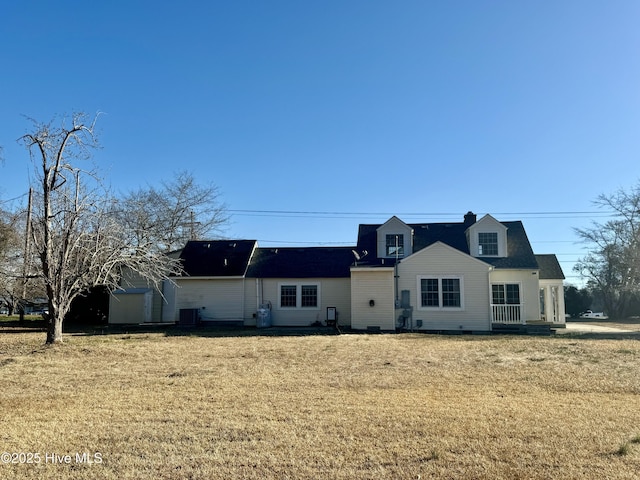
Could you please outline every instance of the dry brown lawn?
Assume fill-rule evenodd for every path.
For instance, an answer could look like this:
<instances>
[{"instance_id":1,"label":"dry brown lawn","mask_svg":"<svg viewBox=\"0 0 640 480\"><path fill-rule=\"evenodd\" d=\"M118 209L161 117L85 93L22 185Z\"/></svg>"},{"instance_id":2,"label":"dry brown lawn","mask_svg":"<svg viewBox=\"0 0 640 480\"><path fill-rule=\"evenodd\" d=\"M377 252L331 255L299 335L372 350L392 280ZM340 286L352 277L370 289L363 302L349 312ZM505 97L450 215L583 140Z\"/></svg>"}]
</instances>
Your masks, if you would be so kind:
<instances>
[{"instance_id":1,"label":"dry brown lawn","mask_svg":"<svg viewBox=\"0 0 640 480\"><path fill-rule=\"evenodd\" d=\"M598 340L575 337L441 336L416 334L316 336L166 336L162 333L68 336L64 345L45 349L43 333L0 333L0 443L2 452L32 454L31 464L0 464L0 478L111 479L229 479L233 478L316 479L428 479L636 479L640 472L640 342L636 339ZM85 464L76 462L76 453L99 454L103 463ZM55 456L70 455L70 464L52 463Z\"/></svg>"}]
</instances>

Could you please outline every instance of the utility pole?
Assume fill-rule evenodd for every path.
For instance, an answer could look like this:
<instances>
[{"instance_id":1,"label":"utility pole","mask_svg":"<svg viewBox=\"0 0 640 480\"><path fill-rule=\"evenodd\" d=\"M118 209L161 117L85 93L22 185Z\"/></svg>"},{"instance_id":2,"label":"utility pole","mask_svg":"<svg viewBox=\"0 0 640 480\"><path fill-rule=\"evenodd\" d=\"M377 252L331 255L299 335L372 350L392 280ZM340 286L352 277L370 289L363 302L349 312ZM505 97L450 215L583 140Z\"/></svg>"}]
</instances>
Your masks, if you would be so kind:
<instances>
[{"instance_id":1,"label":"utility pole","mask_svg":"<svg viewBox=\"0 0 640 480\"><path fill-rule=\"evenodd\" d=\"M196 229L200 224L200 222L196 221L194 211L190 210L189 216L189 220L185 222L179 224L183 229L182 231L184 236L185 231L188 230L189 235L188 240L197 240L197 234Z\"/></svg>"}]
</instances>

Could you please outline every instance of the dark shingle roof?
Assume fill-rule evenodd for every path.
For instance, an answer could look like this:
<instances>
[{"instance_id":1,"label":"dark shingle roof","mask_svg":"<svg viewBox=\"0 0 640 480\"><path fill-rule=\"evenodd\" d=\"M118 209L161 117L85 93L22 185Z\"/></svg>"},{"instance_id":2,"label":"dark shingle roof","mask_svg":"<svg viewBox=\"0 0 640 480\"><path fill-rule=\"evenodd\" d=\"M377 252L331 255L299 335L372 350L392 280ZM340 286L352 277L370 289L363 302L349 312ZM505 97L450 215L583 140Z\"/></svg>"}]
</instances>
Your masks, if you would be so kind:
<instances>
[{"instance_id":1,"label":"dark shingle roof","mask_svg":"<svg viewBox=\"0 0 640 480\"><path fill-rule=\"evenodd\" d=\"M355 247L309 247L307 248L258 248L247 273L247 277L264 278L311 278L315 277L326 278L350 277L350 266L354 260L352 251Z\"/></svg>"},{"instance_id":2,"label":"dark shingle roof","mask_svg":"<svg viewBox=\"0 0 640 480\"><path fill-rule=\"evenodd\" d=\"M540 271L539 276L540 279L565 279L562 269L555 254L536 254L535 257L539 266Z\"/></svg>"},{"instance_id":3,"label":"dark shingle roof","mask_svg":"<svg viewBox=\"0 0 640 480\"><path fill-rule=\"evenodd\" d=\"M492 265L497 268L516 269L537 269L538 265L530 243L527 236L522 222L518 221L500 222L507 227L507 257L503 258L479 258L483 261Z\"/></svg>"},{"instance_id":4,"label":"dark shingle roof","mask_svg":"<svg viewBox=\"0 0 640 480\"><path fill-rule=\"evenodd\" d=\"M241 276L245 275L252 254L256 245L256 240L216 240L214 241L189 241L181 252L180 257L184 270L183 276Z\"/></svg>"},{"instance_id":5,"label":"dark shingle roof","mask_svg":"<svg viewBox=\"0 0 640 480\"><path fill-rule=\"evenodd\" d=\"M521 221L501 222L507 229L508 256L504 258L478 258L481 260L497 268L522 269L537 269L538 267L535 256ZM466 234L468 226L461 222L457 223L438 223L408 224L414 231L414 246L413 253L423 249L439 241L467 254L470 254ZM364 261L370 264L380 263L380 259L376 259L377 241L377 229L382 225L362 224L359 228L357 250L361 251L366 250L370 253ZM393 263L393 259L386 258L384 263Z\"/></svg>"}]
</instances>

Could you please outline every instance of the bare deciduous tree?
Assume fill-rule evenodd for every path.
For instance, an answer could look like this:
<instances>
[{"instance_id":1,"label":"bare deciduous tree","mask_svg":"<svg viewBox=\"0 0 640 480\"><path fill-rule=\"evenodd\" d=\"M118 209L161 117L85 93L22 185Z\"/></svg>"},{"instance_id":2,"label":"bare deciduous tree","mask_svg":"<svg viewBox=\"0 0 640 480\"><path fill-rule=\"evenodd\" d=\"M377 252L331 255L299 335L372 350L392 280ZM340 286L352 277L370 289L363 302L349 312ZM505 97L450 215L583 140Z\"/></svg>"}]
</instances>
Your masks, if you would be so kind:
<instances>
[{"instance_id":1,"label":"bare deciduous tree","mask_svg":"<svg viewBox=\"0 0 640 480\"><path fill-rule=\"evenodd\" d=\"M22 248L18 231L18 215L12 213L7 211L0 211L0 305L3 304L7 307L9 314L13 314L19 303L22 298L21 292L25 289L22 288L23 279L22 266L24 262Z\"/></svg>"},{"instance_id":2,"label":"bare deciduous tree","mask_svg":"<svg viewBox=\"0 0 640 480\"><path fill-rule=\"evenodd\" d=\"M28 209L18 207L12 209L0 210L0 300L6 304L10 316L17 311L23 316L26 309L33 300L45 297L44 286L42 278L37 267L38 262L29 246L30 244L27 226L29 222Z\"/></svg>"},{"instance_id":3,"label":"bare deciduous tree","mask_svg":"<svg viewBox=\"0 0 640 480\"><path fill-rule=\"evenodd\" d=\"M94 171L83 169L73 163L89 159L91 149L98 147L94 130L96 118L89 123L85 114L75 114L69 119L63 119L58 123L34 123L34 131L21 137L33 160L39 187L35 189L32 229L33 247L39 257L48 303L47 343L61 342L63 321L74 299L92 287L102 285L111 290L118 289L123 270L131 270L155 286L178 267L175 261L158 251L155 245L148 242L133 242L134 237L119 220L115 200L102 186L99 178Z\"/></svg>"},{"instance_id":4,"label":"bare deciduous tree","mask_svg":"<svg viewBox=\"0 0 640 480\"><path fill-rule=\"evenodd\" d=\"M622 189L611 195L600 195L594 203L599 207L613 212L613 219L602 224L594 222L592 228L576 229L576 233L590 247L590 252L578 261L575 268L588 282L590 288L600 293L607 313L612 317L621 318L625 316L630 301L640 290L640 184L627 191Z\"/></svg>"},{"instance_id":5,"label":"bare deciduous tree","mask_svg":"<svg viewBox=\"0 0 640 480\"><path fill-rule=\"evenodd\" d=\"M211 184L199 184L191 172L178 172L173 180L163 182L160 188L151 186L134 191L124 196L121 202L121 221L135 237L135 242L142 244L152 243L157 245L160 250L167 252L183 247L187 241L213 235L220 230L229 220L225 205L220 202L220 195L216 186Z\"/></svg>"}]
</instances>

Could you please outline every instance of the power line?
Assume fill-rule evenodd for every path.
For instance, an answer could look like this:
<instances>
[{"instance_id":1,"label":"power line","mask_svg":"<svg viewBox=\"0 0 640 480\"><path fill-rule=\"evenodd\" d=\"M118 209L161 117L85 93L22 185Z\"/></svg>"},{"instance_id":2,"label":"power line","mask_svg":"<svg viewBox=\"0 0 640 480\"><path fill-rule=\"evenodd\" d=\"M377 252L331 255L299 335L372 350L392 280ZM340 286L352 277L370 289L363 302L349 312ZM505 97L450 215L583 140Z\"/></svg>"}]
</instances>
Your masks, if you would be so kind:
<instances>
[{"instance_id":1,"label":"power line","mask_svg":"<svg viewBox=\"0 0 640 480\"><path fill-rule=\"evenodd\" d=\"M23 198L28 195L30 194L28 192L18 196L5 200L0 201L0 204L4 204L7 203Z\"/></svg>"},{"instance_id":2,"label":"power line","mask_svg":"<svg viewBox=\"0 0 640 480\"><path fill-rule=\"evenodd\" d=\"M355 216L364 217L389 217L393 216L406 217L447 217L458 218L461 212L366 212L297 210L266 210L244 209L228 209L229 213L241 216L263 216L288 217L339 218L351 218ZM529 218L583 218L586 216L593 218L605 218L617 214L613 211L562 211L554 212L546 211L532 212L492 212L492 216L517 216Z\"/></svg>"},{"instance_id":3,"label":"power line","mask_svg":"<svg viewBox=\"0 0 640 480\"><path fill-rule=\"evenodd\" d=\"M258 239L257 241L261 243L265 243L288 244L296 244L319 245L334 245L353 246L355 242L351 241L350 242L328 241L288 241L272 240Z\"/></svg>"}]
</instances>

